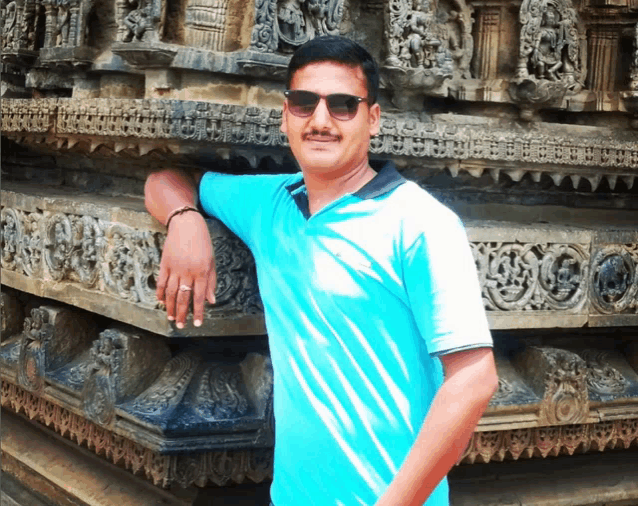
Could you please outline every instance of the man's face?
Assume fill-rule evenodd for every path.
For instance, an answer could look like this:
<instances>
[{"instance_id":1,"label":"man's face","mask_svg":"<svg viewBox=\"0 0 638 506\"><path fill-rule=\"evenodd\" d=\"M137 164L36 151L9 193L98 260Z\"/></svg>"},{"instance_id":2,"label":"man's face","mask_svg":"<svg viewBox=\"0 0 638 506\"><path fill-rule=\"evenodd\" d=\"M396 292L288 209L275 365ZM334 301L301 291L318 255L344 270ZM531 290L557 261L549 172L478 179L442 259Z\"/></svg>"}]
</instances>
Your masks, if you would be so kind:
<instances>
[{"instance_id":1,"label":"man's face","mask_svg":"<svg viewBox=\"0 0 638 506\"><path fill-rule=\"evenodd\" d=\"M377 134L379 130L380 109L378 103L371 106L365 101L360 103L355 117L350 120L341 121L332 117L328 110L326 100L322 98L311 117L297 117L290 112L287 101L284 102L281 131L288 136L291 149L302 170L306 173L342 175L367 162L370 137ZM334 62L319 62L302 67L293 76L289 89L310 91L323 96L336 93L348 94L368 99L368 95L365 76L361 68L348 66Z\"/></svg>"}]
</instances>

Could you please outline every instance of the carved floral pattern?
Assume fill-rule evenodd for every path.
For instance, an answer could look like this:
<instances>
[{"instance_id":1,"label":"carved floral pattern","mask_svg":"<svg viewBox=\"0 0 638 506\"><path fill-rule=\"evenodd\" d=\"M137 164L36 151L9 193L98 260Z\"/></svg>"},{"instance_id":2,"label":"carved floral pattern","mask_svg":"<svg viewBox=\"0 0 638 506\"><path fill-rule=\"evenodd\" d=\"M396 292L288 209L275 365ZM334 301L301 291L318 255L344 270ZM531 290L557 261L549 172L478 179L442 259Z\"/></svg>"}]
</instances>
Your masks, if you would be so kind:
<instances>
[{"instance_id":1,"label":"carved floral pattern","mask_svg":"<svg viewBox=\"0 0 638 506\"><path fill-rule=\"evenodd\" d=\"M55 131L60 138L70 135L99 135L106 138L198 140L219 145L248 145L266 147L287 147L286 137L280 132L281 110L207 103L163 100L132 100L98 99L78 102L71 99L44 99L38 100L8 99L2 101L2 130L5 135ZM379 135L373 138L370 146L372 154L417 157L447 158L459 160L474 159L495 160L560 166L571 165L595 168L598 174L602 167L632 168L638 165L638 149L634 143L588 138L585 143L580 139L554 135L542 136L536 132L526 133L493 127L488 130L479 129L474 126L458 126L383 118ZM206 126L192 133L191 119L185 113L198 108ZM148 120L140 124L136 118L144 112Z\"/></svg>"},{"instance_id":2,"label":"carved floral pattern","mask_svg":"<svg viewBox=\"0 0 638 506\"><path fill-rule=\"evenodd\" d=\"M30 276L39 276L41 271L42 243L40 231L40 226L42 215L38 213L27 213L23 211L4 207L1 212L0 237L2 248L1 264L3 268L20 272Z\"/></svg>"},{"instance_id":3,"label":"carved floral pattern","mask_svg":"<svg viewBox=\"0 0 638 506\"><path fill-rule=\"evenodd\" d=\"M199 414L205 418L212 419L226 419L243 416L247 413L249 405L245 393L241 391L242 380L241 373L236 370L228 370L222 366L214 365L207 368L200 380L200 386L198 391L196 408Z\"/></svg>"},{"instance_id":4,"label":"carved floral pattern","mask_svg":"<svg viewBox=\"0 0 638 506\"><path fill-rule=\"evenodd\" d=\"M107 223L92 217L58 213L47 216L40 213L26 213L20 210L4 207L1 212L0 234L2 247L1 262L2 267L37 279L42 277L42 258L48 274L54 280L80 284L84 288L105 292L147 308L159 308L155 293L155 281L158 275L162 250L165 234L129 227L124 225ZM232 237L214 237L218 275L216 307L208 310L218 313L261 313L263 309L257 288L256 272L253 257L241 241Z\"/></svg>"},{"instance_id":5,"label":"carved floral pattern","mask_svg":"<svg viewBox=\"0 0 638 506\"><path fill-rule=\"evenodd\" d=\"M484 305L489 310L513 311L532 310L574 310L586 300L588 267L588 253L582 246L553 244L547 245L508 243L472 243L471 245L481 283Z\"/></svg>"},{"instance_id":6,"label":"carved floral pattern","mask_svg":"<svg viewBox=\"0 0 638 506\"><path fill-rule=\"evenodd\" d=\"M231 483L243 483L249 480L258 484L272 477L272 449L261 449L242 451L226 451L202 453L195 457L187 457L176 455L160 455L120 435L101 427L62 407L31 393L12 383L3 380L1 384L2 391L1 406L17 413L23 412L32 419L51 427L57 432L80 444L86 443L88 448L96 453L121 465L135 473L140 473L156 485L167 487L175 483L185 487L195 484L202 487L209 481L219 486ZM192 458L196 459L194 464L190 462Z\"/></svg>"},{"instance_id":7,"label":"carved floral pattern","mask_svg":"<svg viewBox=\"0 0 638 506\"><path fill-rule=\"evenodd\" d=\"M200 360L197 354L192 352L187 352L179 355L170 360L156 382L148 389L137 397L131 406L131 410L137 413L149 415L161 413L171 406L175 406L181 399L193 376Z\"/></svg>"},{"instance_id":8,"label":"carved floral pattern","mask_svg":"<svg viewBox=\"0 0 638 506\"><path fill-rule=\"evenodd\" d=\"M578 354L585 360L587 368L587 385L589 389L600 394L613 394L617 395L622 393L626 390L630 383L618 370L609 364L610 353L598 350L584 350Z\"/></svg>"}]
</instances>

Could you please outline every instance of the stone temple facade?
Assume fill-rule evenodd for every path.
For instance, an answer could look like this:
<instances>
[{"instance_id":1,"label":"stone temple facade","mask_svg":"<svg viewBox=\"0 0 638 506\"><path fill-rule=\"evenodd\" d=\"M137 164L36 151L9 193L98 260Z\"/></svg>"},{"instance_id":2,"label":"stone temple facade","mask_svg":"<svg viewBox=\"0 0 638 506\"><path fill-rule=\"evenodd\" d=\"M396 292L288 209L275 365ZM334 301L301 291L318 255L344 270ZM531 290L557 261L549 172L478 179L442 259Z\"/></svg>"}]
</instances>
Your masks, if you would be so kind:
<instances>
[{"instance_id":1,"label":"stone temple facade","mask_svg":"<svg viewBox=\"0 0 638 506\"><path fill-rule=\"evenodd\" d=\"M638 144L638 0L2 0L2 189L1 202L2 332L0 351L3 421L3 471L43 493L43 472L27 459L17 441L22 430L58 434L49 448L93 452L95 469L109 463L125 470L119 480L136 480L168 501L190 504L183 492L268 482L272 475L272 371L251 252L218 222L210 221L218 269L217 305L208 307L204 326L179 329L169 323L153 292L166 230L143 209L143 183L149 171L165 167L245 173L279 172L291 157L285 136L279 130L286 64L295 48L319 34L342 34L366 45L382 65L382 129L371 145L372 160L393 159L404 176L419 183L460 215L465 223L480 276L484 303L495 340L500 386L452 477L452 504L638 504ZM526 475L508 487L503 473ZM587 486L574 487L573 474L587 476ZM579 473L549 473L573 466ZM526 469L546 469L540 477Z\"/></svg>"}]
</instances>

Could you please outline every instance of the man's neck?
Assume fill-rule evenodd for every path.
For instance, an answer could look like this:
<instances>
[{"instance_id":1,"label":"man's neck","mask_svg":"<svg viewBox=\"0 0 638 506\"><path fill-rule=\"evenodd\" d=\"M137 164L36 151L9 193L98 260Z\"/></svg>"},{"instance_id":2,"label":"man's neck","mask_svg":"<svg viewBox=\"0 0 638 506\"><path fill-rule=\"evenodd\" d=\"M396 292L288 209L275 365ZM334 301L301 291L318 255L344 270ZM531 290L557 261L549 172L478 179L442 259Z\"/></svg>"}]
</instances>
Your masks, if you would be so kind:
<instances>
[{"instance_id":1,"label":"man's neck","mask_svg":"<svg viewBox=\"0 0 638 506\"><path fill-rule=\"evenodd\" d=\"M316 213L345 194L356 192L375 177L377 173L370 167L367 157L359 166L355 168L342 173L322 174L314 174L304 173L304 182L308 193L309 207L311 216Z\"/></svg>"}]
</instances>

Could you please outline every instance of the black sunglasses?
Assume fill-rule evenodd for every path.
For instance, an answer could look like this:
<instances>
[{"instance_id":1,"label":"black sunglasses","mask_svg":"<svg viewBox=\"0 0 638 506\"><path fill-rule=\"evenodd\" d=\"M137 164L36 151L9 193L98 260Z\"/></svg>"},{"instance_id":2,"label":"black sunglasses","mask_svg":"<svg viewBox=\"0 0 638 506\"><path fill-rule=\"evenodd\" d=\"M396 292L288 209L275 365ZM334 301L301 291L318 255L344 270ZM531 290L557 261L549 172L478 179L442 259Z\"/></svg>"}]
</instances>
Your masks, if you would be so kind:
<instances>
[{"instance_id":1,"label":"black sunglasses","mask_svg":"<svg viewBox=\"0 0 638 506\"><path fill-rule=\"evenodd\" d=\"M312 92L303 90L286 90L284 94L288 102L288 109L294 116L301 117L310 117L314 112L321 99L325 98L328 110L331 116L336 119L342 121L352 120L357 114L359 104L367 100L366 98L340 93L330 94L326 96Z\"/></svg>"}]
</instances>

